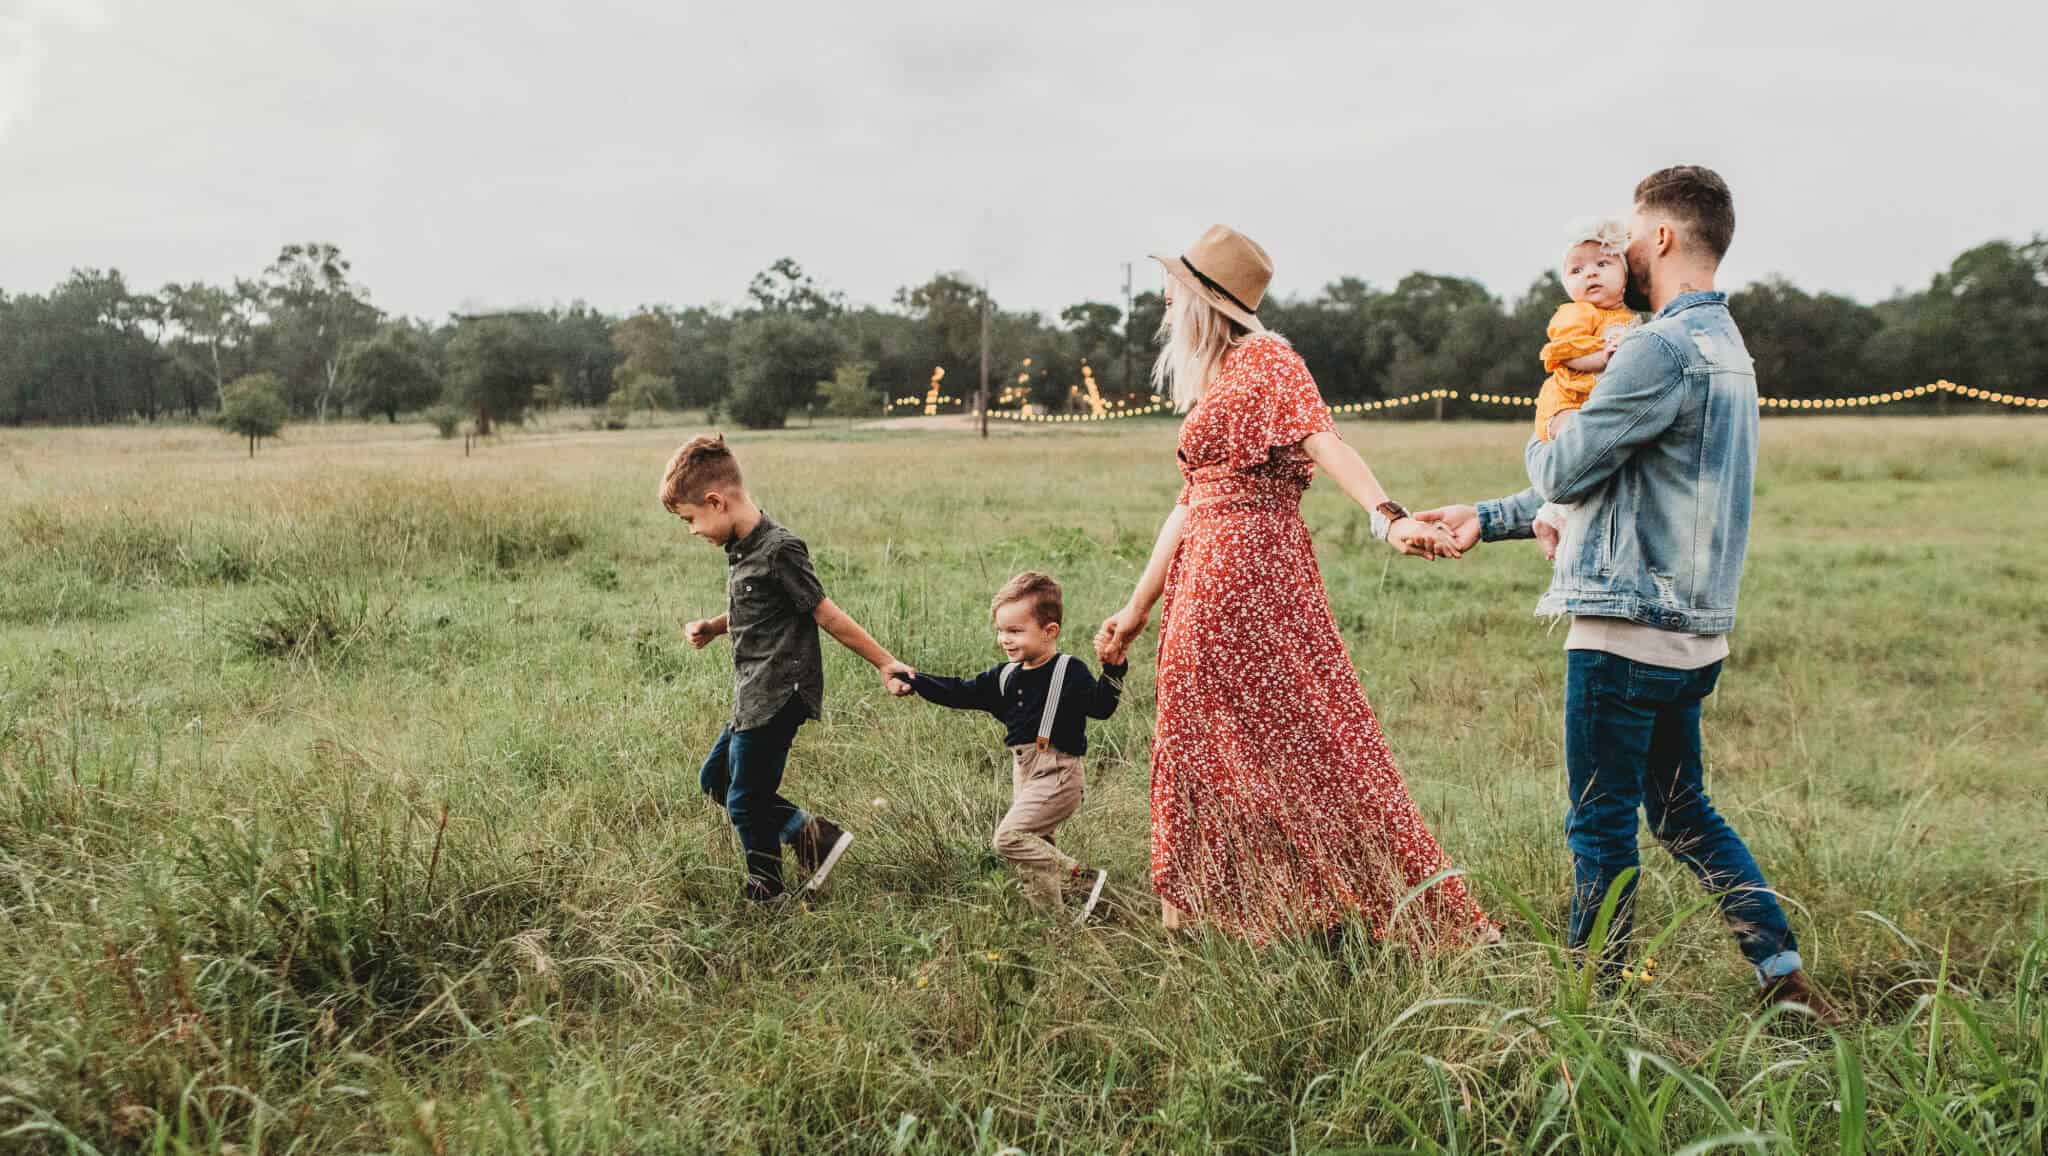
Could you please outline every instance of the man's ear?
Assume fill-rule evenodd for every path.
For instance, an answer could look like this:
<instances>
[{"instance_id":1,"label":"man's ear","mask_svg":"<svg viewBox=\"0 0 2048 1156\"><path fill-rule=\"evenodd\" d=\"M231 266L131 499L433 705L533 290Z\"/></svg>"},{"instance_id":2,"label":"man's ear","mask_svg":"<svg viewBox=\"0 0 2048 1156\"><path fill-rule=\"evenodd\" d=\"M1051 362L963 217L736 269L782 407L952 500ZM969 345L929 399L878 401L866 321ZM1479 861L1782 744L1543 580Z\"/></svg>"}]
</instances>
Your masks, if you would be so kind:
<instances>
[{"instance_id":1,"label":"man's ear","mask_svg":"<svg viewBox=\"0 0 2048 1156\"><path fill-rule=\"evenodd\" d=\"M1668 221L1660 221L1657 228L1655 251L1658 256L1666 256L1674 254L1679 246L1679 239L1676 231Z\"/></svg>"}]
</instances>

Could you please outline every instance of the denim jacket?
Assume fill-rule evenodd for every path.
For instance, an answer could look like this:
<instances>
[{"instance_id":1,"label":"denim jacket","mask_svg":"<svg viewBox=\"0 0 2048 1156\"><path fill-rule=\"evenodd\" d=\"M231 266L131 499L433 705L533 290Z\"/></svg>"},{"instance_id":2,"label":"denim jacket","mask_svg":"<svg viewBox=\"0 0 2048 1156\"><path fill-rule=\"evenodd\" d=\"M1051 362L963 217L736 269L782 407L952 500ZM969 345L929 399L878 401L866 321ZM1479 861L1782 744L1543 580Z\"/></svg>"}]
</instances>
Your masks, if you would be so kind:
<instances>
[{"instance_id":1,"label":"denim jacket","mask_svg":"<svg viewBox=\"0 0 2048 1156\"><path fill-rule=\"evenodd\" d=\"M1732 631L1747 542L1758 437L1758 403L1753 364L1720 291L1682 294L1623 340L1585 405L1549 443L1533 438L1524 453L1531 489L1479 505L1482 539L1529 538L1534 517L1544 500L1577 505L1541 610L1576 615L1621 618L1672 631L1713 635Z\"/></svg>"}]
</instances>

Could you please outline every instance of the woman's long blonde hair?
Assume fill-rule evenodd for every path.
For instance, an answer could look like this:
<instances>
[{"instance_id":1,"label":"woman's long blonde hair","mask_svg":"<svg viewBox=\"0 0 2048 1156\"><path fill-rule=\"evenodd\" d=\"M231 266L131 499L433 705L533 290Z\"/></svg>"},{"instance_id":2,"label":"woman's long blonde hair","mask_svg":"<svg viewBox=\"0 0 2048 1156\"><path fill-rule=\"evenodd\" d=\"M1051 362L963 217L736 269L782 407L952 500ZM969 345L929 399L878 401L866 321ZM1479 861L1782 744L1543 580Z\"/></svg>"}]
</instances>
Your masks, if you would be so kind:
<instances>
[{"instance_id":1,"label":"woman's long blonde hair","mask_svg":"<svg viewBox=\"0 0 2048 1156\"><path fill-rule=\"evenodd\" d=\"M1182 285L1164 311L1157 336L1162 339L1162 347L1152 369L1151 379L1155 393L1170 396L1178 412L1188 411L1201 399L1211 379L1220 369L1231 348L1252 334L1265 332L1262 327L1250 328L1214 308L1204 298Z\"/></svg>"}]
</instances>

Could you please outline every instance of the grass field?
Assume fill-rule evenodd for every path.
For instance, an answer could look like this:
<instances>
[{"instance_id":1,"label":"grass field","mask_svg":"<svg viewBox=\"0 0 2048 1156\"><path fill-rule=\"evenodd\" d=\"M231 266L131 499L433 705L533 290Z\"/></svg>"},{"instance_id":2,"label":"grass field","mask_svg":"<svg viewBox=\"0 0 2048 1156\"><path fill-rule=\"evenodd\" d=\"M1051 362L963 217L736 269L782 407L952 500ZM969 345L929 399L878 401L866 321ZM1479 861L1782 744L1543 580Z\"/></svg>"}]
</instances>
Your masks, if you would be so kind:
<instances>
[{"instance_id":1,"label":"grass field","mask_svg":"<svg viewBox=\"0 0 2048 1156\"><path fill-rule=\"evenodd\" d=\"M1604 996L1552 956L1569 872L1561 835L1561 634L1530 616L1546 567L1530 543L1489 546L1459 564L1396 562L1326 485L1306 507L1341 628L1414 792L1511 942L1446 959L1164 937L1145 883L1152 637L1142 644L1122 713L1096 730L1089 803L1062 841L1114 871L1107 924L1081 932L1036 922L985 849L1009 784L995 725L887 695L850 654L828 654L829 714L798 739L788 790L859 834L826 900L789 918L739 910L736 841L694 778L730 700L727 650L689 651L679 624L721 608L723 556L688 538L652 499L659 468L684 429L512 434L471 455L414 427L296 428L257 455L206 429L0 433L0 1149L27 1151L856 1152L1420 1150L1450 1152L2038 1152L2048 1131L2048 500L2048 423L2018 418L1768 420L1741 630L1706 723L1713 790L1784 893L1813 973L1866 1018L1840 1038L1753 1014L1753 980L1683 869L1649 849L1640 922L1663 939L1656 982ZM1170 424L1137 422L998 435L802 431L735 438L764 506L810 540L829 593L906 661L959 674L994 661L986 600L1014 569L1047 568L1067 583L1071 652L1125 596L1176 488ZM1518 485L1520 426L1355 424L1345 434L1411 506L1495 496Z\"/></svg>"}]
</instances>

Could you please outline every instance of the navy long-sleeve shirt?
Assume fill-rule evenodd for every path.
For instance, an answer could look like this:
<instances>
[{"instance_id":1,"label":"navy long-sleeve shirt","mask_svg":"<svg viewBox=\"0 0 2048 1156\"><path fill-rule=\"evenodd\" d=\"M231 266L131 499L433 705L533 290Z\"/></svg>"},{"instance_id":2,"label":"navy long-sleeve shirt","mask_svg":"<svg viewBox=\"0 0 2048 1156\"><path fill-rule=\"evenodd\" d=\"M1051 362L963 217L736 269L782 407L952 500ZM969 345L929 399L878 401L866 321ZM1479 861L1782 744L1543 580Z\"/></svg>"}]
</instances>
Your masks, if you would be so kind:
<instances>
[{"instance_id":1,"label":"navy long-sleeve shirt","mask_svg":"<svg viewBox=\"0 0 2048 1156\"><path fill-rule=\"evenodd\" d=\"M999 686L1004 663L966 680L918 674L910 681L915 693L928 701L950 708L988 712L1006 724L1008 746L1035 744L1057 660L1032 669L1019 667L1012 676L1006 694ZM1086 720L1111 718L1118 705L1127 664L1106 664L1099 679L1093 676L1084 661L1071 659L1063 686L1061 700L1050 739L1052 747L1077 758L1087 754Z\"/></svg>"}]
</instances>

